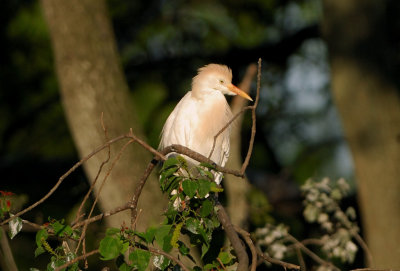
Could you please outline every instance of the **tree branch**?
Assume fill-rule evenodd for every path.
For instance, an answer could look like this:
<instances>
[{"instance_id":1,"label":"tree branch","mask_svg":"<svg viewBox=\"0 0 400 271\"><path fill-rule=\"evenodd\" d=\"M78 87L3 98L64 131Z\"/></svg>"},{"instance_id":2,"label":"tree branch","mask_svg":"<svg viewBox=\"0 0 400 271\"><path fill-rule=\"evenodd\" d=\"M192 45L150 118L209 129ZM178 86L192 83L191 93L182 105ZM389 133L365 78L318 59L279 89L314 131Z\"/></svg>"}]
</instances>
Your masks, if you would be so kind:
<instances>
[{"instance_id":1,"label":"tree branch","mask_svg":"<svg viewBox=\"0 0 400 271\"><path fill-rule=\"evenodd\" d=\"M215 196L215 205L217 208L217 216L226 233L226 234L232 245L235 251L238 258L238 262L237 271L247 271L248 269L249 261L248 256L246 250L236 232L229 218L229 217L224 208Z\"/></svg>"}]
</instances>

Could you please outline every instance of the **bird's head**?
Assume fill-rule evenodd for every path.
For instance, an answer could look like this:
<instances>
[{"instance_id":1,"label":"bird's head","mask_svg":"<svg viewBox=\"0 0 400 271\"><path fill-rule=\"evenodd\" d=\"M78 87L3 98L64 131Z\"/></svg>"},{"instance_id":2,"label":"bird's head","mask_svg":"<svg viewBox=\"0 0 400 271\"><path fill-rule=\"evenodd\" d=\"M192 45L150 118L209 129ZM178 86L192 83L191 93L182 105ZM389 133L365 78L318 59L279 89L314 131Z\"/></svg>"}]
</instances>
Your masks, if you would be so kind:
<instances>
[{"instance_id":1,"label":"bird's head","mask_svg":"<svg viewBox=\"0 0 400 271\"><path fill-rule=\"evenodd\" d=\"M193 79L192 86L192 90L194 93L204 91L219 91L223 94L228 95L239 95L251 101L253 100L248 94L232 84L232 73L230 69L225 65L213 64L208 64L198 70L198 74Z\"/></svg>"}]
</instances>

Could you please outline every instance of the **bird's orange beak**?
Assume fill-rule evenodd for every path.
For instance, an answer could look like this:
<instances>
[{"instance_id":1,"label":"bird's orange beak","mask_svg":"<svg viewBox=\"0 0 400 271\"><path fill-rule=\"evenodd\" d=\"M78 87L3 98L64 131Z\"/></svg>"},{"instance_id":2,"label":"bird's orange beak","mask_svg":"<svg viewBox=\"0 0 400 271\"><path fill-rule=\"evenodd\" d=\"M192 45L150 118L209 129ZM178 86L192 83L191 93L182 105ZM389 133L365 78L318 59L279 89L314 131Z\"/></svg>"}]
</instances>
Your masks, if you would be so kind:
<instances>
[{"instance_id":1,"label":"bird's orange beak","mask_svg":"<svg viewBox=\"0 0 400 271\"><path fill-rule=\"evenodd\" d=\"M232 84L227 85L228 89L236 94L237 94L242 97L251 101L253 101L253 99L245 92L239 88Z\"/></svg>"}]
</instances>

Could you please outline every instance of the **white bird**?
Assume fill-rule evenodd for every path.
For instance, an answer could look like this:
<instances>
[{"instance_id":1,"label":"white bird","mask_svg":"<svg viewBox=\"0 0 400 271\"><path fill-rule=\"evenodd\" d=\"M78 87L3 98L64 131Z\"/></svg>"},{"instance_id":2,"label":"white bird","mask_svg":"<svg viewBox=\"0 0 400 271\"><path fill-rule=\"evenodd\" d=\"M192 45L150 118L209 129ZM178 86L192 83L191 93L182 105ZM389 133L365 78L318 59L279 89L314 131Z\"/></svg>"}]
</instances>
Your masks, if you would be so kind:
<instances>
[{"instance_id":1,"label":"white bird","mask_svg":"<svg viewBox=\"0 0 400 271\"><path fill-rule=\"evenodd\" d=\"M177 144L182 145L207 157L209 156L213 146L215 135L230 121L233 116L224 94L229 95L239 95L251 101L251 97L246 93L231 83L232 77L232 72L226 65L210 64L199 69L197 74L192 81L192 90L187 93L180 101L169 116L163 128L161 138L160 149L164 148L173 144ZM219 165L224 166L229 156L230 142L230 126L216 138L215 146L210 159ZM221 174L215 176L215 182L219 184L222 178ZM187 157L184 157L193 164L199 163Z\"/></svg>"}]
</instances>

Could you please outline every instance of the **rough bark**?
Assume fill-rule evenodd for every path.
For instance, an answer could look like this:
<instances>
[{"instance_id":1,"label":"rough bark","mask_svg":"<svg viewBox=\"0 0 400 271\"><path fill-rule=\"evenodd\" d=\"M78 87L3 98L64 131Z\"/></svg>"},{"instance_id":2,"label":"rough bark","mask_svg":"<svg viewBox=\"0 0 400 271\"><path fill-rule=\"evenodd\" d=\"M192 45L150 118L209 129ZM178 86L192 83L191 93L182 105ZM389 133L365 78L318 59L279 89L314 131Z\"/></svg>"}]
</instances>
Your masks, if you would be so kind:
<instances>
[{"instance_id":1,"label":"rough bark","mask_svg":"<svg viewBox=\"0 0 400 271\"><path fill-rule=\"evenodd\" d=\"M104 115L104 123L107 129L109 138L128 132L131 126L137 136L143 138L142 132L132 105L127 86L120 64L112 29L105 2L101 0L72 0L66 1L42 0L41 3L49 29L55 57L55 62L61 93L62 100L69 127L80 155L85 156L105 142L105 135L100 122L102 111ZM151 159L151 155L135 144L127 149L114 169L101 192L99 200L100 207L104 210L109 210L126 202L133 194L135 184ZM139 203L144 210L139 219L139 225L157 221L161 212L162 197L155 178L148 180ZM89 160L84 166L89 180L93 183L101 162L107 158L107 150ZM108 225L119 226L123 220L129 225L129 211L113 217L108 220ZM111 147L111 162L121 147L122 143ZM103 181L104 173L100 177L98 182ZM96 195L99 190L99 184L95 189ZM111 164L109 162L104 171L108 169Z\"/></svg>"},{"instance_id":2,"label":"rough bark","mask_svg":"<svg viewBox=\"0 0 400 271\"><path fill-rule=\"evenodd\" d=\"M358 188L359 201L365 235L373 257L373 267L400 269L400 195L400 104L398 84L391 74L393 65L400 64L392 61L397 59L397 55L390 55L392 51L390 40L394 37L388 36L393 25L386 23L393 19L390 14L391 10L390 5L397 1L324 0L324 14L323 31L328 43L331 61L332 87L335 102L341 117L345 135L353 155Z\"/></svg>"}]
</instances>

